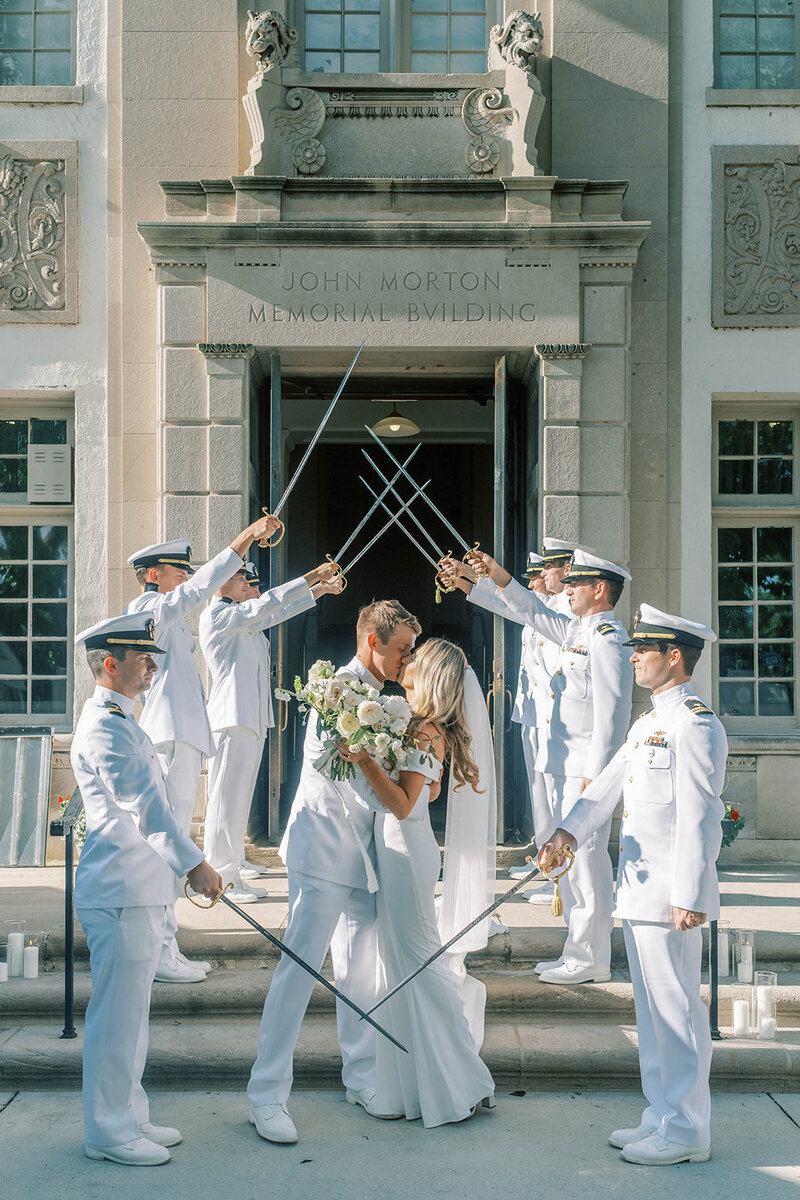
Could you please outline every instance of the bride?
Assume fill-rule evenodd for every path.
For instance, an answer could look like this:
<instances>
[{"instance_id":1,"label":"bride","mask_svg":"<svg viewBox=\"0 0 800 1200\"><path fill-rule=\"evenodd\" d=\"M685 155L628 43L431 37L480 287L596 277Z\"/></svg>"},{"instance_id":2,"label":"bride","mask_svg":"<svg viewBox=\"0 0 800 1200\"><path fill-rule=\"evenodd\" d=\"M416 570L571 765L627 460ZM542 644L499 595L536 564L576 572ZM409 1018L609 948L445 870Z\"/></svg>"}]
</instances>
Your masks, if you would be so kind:
<instances>
[{"instance_id":1,"label":"bride","mask_svg":"<svg viewBox=\"0 0 800 1200\"><path fill-rule=\"evenodd\" d=\"M375 839L380 887L378 894L378 939L387 990L407 976L486 905L494 890L494 776L488 720L480 686L461 649L442 638L424 642L401 679L414 714L409 732L417 741L396 781L364 751L340 745L342 757L356 764L387 811L376 816ZM484 987L465 973L462 960L466 951L486 942L486 922L464 942L425 969L382 1008L382 1021L408 1049L407 1055L378 1038L376 1108L412 1119L421 1117L426 1128L466 1119L480 1103L494 1108L494 1081L477 1052L483 1039ZM428 813L431 786L436 793L445 760L451 762L445 854L444 887L438 922L434 896L441 858ZM480 770L472 751L478 750Z\"/></svg>"}]
</instances>

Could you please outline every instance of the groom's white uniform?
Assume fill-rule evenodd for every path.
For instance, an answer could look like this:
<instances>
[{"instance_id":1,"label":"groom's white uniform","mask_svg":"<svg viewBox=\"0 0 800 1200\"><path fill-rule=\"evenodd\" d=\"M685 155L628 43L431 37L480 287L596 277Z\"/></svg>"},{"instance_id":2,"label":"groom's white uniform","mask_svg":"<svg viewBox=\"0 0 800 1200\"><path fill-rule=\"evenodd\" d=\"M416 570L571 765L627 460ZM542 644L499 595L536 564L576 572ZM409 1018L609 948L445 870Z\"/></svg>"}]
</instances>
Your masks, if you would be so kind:
<instances>
[{"instance_id":1,"label":"groom's white uniform","mask_svg":"<svg viewBox=\"0 0 800 1200\"><path fill-rule=\"evenodd\" d=\"M333 784L312 767L325 747L316 734L316 719L311 713L306 733L300 781L280 851L288 870L289 916L283 942L318 971L330 946L336 986L364 1010L377 1000L376 876L373 837L374 810L383 809L376 797L373 810L348 782ZM276 968L263 1010L257 1056L247 1088L252 1107L286 1102L291 1089L293 1052L314 984L313 977L284 955ZM343 1059L342 1079L345 1087L357 1092L375 1085L375 1031L346 1006L337 1002L338 1037ZM380 690L382 685L356 657L337 674L355 676Z\"/></svg>"}]
</instances>

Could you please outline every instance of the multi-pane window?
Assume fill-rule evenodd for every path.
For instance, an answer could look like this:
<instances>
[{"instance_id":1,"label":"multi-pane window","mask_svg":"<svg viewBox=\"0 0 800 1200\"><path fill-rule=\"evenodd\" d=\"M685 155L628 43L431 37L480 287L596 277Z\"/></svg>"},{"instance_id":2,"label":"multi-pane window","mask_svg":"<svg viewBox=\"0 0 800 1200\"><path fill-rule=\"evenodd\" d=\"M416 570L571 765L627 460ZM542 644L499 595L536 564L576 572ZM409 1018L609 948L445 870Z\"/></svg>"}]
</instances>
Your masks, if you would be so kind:
<instances>
[{"instance_id":1,"label":"multi-pane window","mask_svg":"<svg viewBox=\"0 0 800 1200\"><path fill-rule=\"evenodd\" d=\"M729 89L784 88L792 89L798 87L798 30L795 18L795 0L715 0L717 46L716 87Z\"/></svg>"},{"instance_id":2,"label":"multi-pane window","mask_svg":"<svg viewBox=\"0 0 800 1200\"><path fill-rule=\"evenodd\" d=\"M411 70L415 72L448 73L478 73L486 70L486 0L411 0Z\"/></svg>"},{"instance_id":3,"label":"multi-pane window","mask_svg":"<svg viewBox=\"0 0 800 1200\"><path fill-rule=\"evenodd\" d=\"M721 497L758 497L791 495L794 490L794 423L790 420L759 420L736 419L720 421L718 427L718 492Z\"/></svg>"},{"instance_id":4,"label":"multi-pane window","mask_svg":"<svg viewBox=\"0 0 800 1200\"><path fill-rule=\"evenodd\" d=\"M71 664L71 565L71 524L54 517L51 524L43 520L0 524L0 724L9 716L57 719L67 713Z\"/></svg>"},{"instance_id":5,"label":"multi-pane window","mask_svg":"<svg viewBox=\"0 0 800 1200\"><path fill-rule=\"evenodd\" d=\"M794 526L763 524L743 527L720 524L717 529L717 588L719 635L718 657L720 711L724 717L795 717L795 629Z\"/></svg>"},{"instance_id":6,"label":"multi-pane window","mask_svg":"<svg viewBox=\"0 0 800 1200\"><path fill-rule=\"evenodd\" d=\"M68 421L64 418L24 418L0 419L0 504L26 504L28 499L29 447L45 445L66 445L68 441Z\"/></svg>"},{"instance_id":7,"label":"multi-pane window","mask_svg":"<svg viewBox=\"0 0 800 1200\"><path fill-rule=\"evenodd\" d=\"M297 0L296 20L301 27L301 62L305 70L316 72L351 72L370 73L400 71L423 73L480 73L486 70L489 26L499 19L499 0Z\"/></svg>"},{"instance_id":8,"label":"multi-pane window","mask_svg":"<svg viewBox=\"0 0 800 1200\"><path fill-rule=\"evenodd\" d=\"M0 86L51 85L68 85L73 82L72 59L74 10L75 0L0 0Z\"/></svg>"}]
</instances>

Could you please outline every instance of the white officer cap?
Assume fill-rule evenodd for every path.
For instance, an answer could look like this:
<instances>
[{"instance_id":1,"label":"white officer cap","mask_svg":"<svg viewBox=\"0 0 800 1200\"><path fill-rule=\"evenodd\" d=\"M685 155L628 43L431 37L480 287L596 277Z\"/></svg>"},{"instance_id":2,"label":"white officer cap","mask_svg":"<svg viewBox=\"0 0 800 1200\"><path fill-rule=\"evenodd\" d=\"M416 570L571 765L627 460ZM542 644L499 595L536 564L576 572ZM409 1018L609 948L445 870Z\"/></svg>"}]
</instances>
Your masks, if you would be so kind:
<instances>
[{"instance_id":1,"label":"white officer cap","mask_svg":"<svg viewBox=\"0 0 800 1200\"><path fill-rule=\"evenodd\" d=\"M623 583L630 581L631 576L625 568L580 548L576 548L566 583L586 583L597 582L604 579L617 581Z\"/></svg>"},{"instance_id":2,"label":"white officer cap","mask_svg":"<svg viewBox=\"0 0 800 1200\"><path fill-rule=\"evenodd\" d=\"M593 548L553 538L544 538L541 552L544 559L544 566L549 565L554 562L570 559L577 549L592 554L597 553Z\"/></svg>"},{"instance_id":3,"label":"white officer cap","mask_svg":"<svg viewBox=\"0 0 800 1200\"><path fill-rule=\"evenodd\" d=\"M525 575L530 576L539 573L545 564L545 559L539 554L531 550L528 555L527 564L525 570Z\"/></svg>"},{"instance_id":4,"label":"white officer cap","mask_svg":"<svg viewBox=\"0 0 800 1200\"><path fill-rule=\"evenodd\" d=\"M136 570L147 567L165 565L172 565L192 572L191 561L191 549L187 539L178 539L168 542L147 546L137 551L126 560Z\"/></svg>"},{"instance_id":5,"label":"white officer cap","mask_svg":"<svg viewBox=\"0 0 800 1200\"><path fill-rule=\"evenodd\" d=\"M634 631L626 645L634 646L639 643L666 642L702 649L706 644L716 640L716 635L710 627L675 615L666 613L644 602L637 611L634 621Z\"/></svg>"},{"instance_id":6,"label":"white officer cap","mask_svg":"<svg viewBox=\"0 0 800 1200\"><path fill-rule=\"evenodd\" d=\"M83 645L86 650L99 649L114 651L121 649L130 649L158 654L166 653L156 645L154 633L155 627L154 619L149 612L127 614L103 620L77 634L75 638L76 647Z\"/></svg>"},{"instance_id":7,"label":"white officer cap","mask_svg":"<svg viewBox=\"0 0 800 1200\"><path fill-rule=\"evenodd\" d=\"M243 569L247 582L252 585L260 583L258 569L252 561L248 561L244 565Z\"/></svg>"}]
</instances>

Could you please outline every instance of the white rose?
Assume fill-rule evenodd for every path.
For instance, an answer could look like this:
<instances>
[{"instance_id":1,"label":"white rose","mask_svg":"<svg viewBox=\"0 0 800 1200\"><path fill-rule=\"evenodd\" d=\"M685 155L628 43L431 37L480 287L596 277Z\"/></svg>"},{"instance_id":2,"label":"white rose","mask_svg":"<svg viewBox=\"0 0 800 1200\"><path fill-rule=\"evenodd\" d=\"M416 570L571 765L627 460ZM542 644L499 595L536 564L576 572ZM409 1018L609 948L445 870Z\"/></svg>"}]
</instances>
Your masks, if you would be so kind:
<instances>
[{"instance_id":1,"label":"white rose","mask_svg":"<svg viewBox=\"0 0 800 1200\"><path fill-rule=\"evenodd\" d=\"M372 700L366 700L361 702L356 710L356 714L361 725L377 727L381 725L383 716L380 704Z\"/></svg>"},{"instance_id":2,"label":"white rose","mask_svg":"<svg viewBox=\"0 0 800 1200\"><path fill-rule=\"evenodd\" d=\"M359 721L355 714L348 712L341 713L336 722L336 728L339 733L344 739L348 739L359 729L360 725Z\"/></svg>"},{"instance_id":3,"label":"white rose","mask_svg":"<svg viewBox=\"0 0 800 1200\"><path fill-rule=\"evenodd\" d=\"M381 732L375 737L374 742L376 750L381 753L385 753L391 744L391 738L385 732Z\"/></svg>"},{"instance_id":4,"label":"white rose","mask_svg":"<svg viewBox=\"0 0 800 1200\"><path fill-rule=\"evenodd\" d=\"M380 695L379 690L371 686L367 688L367 695L370 701L377 701Z\"/></svg>"},{"instance_id":5,"label":"white rose","mask_svg":"<svg viewBox=\"0 0 800 1200\"><path fill-rule=\"evenodd\" d=\"M407 727L407 721L398 717L396 720L392 721L388 728L390 732L397 735L404 733Z\"/></svg>"},{"instance_id":6,"label":"white rose","mask_svg":"<svg viewBox=\"0 0 800 1200\"><path fill-rule=\"evenodd\" d=\"M408 703L402 696L388 696L383 703L384 710L394 718L409 720L411 716L411 709Z\"/></svg>"},{"instance_id":7,"label":"white rose","mask_svg":"<svg viewBox=\"0 0 800 1200\"><path fill-rule=\"evenodd\" d=\"M319 678L331 678L335 673L334 664L327 660L316 660L309 670L308 677L308 683L316 682Z\"/></svg>"},{"instance_id":8,"label":"white rose","mask_svg":"<svg viewBox=\"0 0 800 1200\"><path fill-rule=\"evenodd\" d=\"M392 752L398 765L405 763L408 757L406 749L398 742L394 742L392 745Z\"/></svg>"},{"instance_id":9,"label":"white rose","mask_svg":"<svg viewBox=\"0 0 800 1200\"><path fill-rule=\"evenodd\" d=\"M339 680L335 678L327 683L324 694L325 701L331 707L336 707L341 700L345 689L343 683Z\"/></svg>"}]
</instances>

